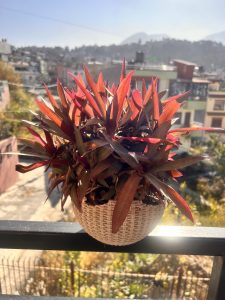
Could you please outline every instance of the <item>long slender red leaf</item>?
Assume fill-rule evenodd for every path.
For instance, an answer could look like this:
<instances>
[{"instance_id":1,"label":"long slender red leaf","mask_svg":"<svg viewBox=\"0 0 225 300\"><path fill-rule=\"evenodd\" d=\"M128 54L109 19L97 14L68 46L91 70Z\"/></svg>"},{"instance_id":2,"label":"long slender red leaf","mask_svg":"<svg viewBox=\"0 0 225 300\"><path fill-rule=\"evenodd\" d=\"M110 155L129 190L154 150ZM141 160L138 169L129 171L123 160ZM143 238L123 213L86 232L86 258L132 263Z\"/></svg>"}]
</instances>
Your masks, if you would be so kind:
<instances>
[{"instance_id":1,"label":"long slender red leaf","mask_svg":"<svg viewBox=\"0 0 225 300\"><path fill-rule=\"evenodd\" d=\"M44 130L45 137L47 142L46 147L49 153L53 154L56 150L56 148L53 141L51 134L46 130Z\"/></svg>"},{"instance_id":2,"label":"long slender red leaf","mask_svg":"<svg viewBox=\"0 0 225 300\"><path fill-rule=\"evenodd\" d=\"M125 57L123 60L121 72L120 81L121 83L122 81L126 76L126 70Z\"/></svg>"},{"instance_id":3,"label":"long slender red leaf","mask_svg":"<svg viewBox=\"0 0 225 300\"><path fill-rule=\"evenodd\" d=\"M98 77L97 86L97 91L100 93L104 94L105 92L105 85L102 72L100 72Z\"/></svg>"},{"instance_id":4,"label":"long slender red leaf","mask_svg":"<svg viewBox=\"0 0 225 300\"><path fill-rule=\"evenodd\" d=\"M133 91L132 96L132 97L134 101L137 106L137 107L142 108L143 108L143 101L141 95L137 89Z\"/></svg>"},{"instance_id":5,"label":"long slender red leaf","mask_svg":"<svg viewBox=\"0 0 225 300\"><path fill-rule=\"evenodd\" d=\"M55 108L59 109L59 108L58 104L48 88L46 84L44 84L45 89L50 102L51 102L51 103L54 109Z\"/></svg>"},{"instance_id":6,"label":"long slender red leaf","mask_svg":"<svg viewBox=\"0 0 225 300\"><path fill-rule=\"evenodd\" d=\"M221 128L216 128L200 127L192 127L190 128L178 128L170 130L169 133L175 133L179 132L186 133L193 131L205 131L219 133L225 133L225 129Z\"/></svg>"},{"instance_id":7,"label":"long slender red leaf","mask_svg":"<svg viewBox=\"0 0 225 300\"><path fill-rule=\"evenodd\" d=\"M134 71L130 71L127 76L122 81L119 86L117 90L118 102L118 109L117 122L118 122L121 116L123 110L124 104L125 99L130 88L130 85L131 79L133 75Z\"/></svg>"},{"instance_id":8,"label":"long slender red leaf","mask_svg":"<svg viewBox=\"0 0 225 300\"><path fill-rule=\"evenodd\" d=\"M58 79L57 82L57 91L61 101L63 107L66 109L68 108L68 104L66 99L63 87L60 81Z\"/></svg>"},{"instance_id":9,"label":"long slender red leaf","mask_svg":"<svg viewBox=\"0 0 225 300\"><path fill-rule=\"evenodd\" d=\"M132 173L119 191L116 197L116 202L112 218L112 231L113 233L117 233L124 222L127 216L135 195L140 182L142 178L136 173Z\"/></svg>"},{"instance_id":10,"label":"long slender red leaf","mask_svg":"<svg viewBox=\"0 0 225 300\"><path fill-rule=\"evenodd\" d=\"M36 100L36 102L41 112L51 120L66 134L70 137L72 137L73 136L72 129L66 125L62 119L54 112L47 106L42 102L38 100Z\"/></svg>"},{"instance_id":11,"label":"long slender red leaf","mask_svg":"<svg viewBox=\"0 0 225 300\"><path fill-rule=\"evenodd\" d=\"M196 163L207 158L208 157L202 156L190 156L183 158L172 161L168 161L162 164L151 169L151 172L155 172L168 171L177 169L184 168L191 165Z\"/></svg>"},{"instance_id":12,"label":"long slender red leaf","mask_svg":"<svg viewBox=\"0 0 225 300\"><path fill-rule=\"evenodd\" d=\"M61 128L62 124L62 119L57 115L47 106L42 102L38 100L36 100L36 102L41 112L52 120L57 126Z\"/></svg>"},{"instance_id":13,"label":"long slender red leaf","mask_svg":"<svg viewBox=\"0 0 225 300\"><path fill-rule=\"evenodd\" d=\"M142 99L145 99L145 97L147 89L146 87L146 83L144 79L142 79Z\"/></svg>"},{"instance_id":14,"label":"long slender red leaf","mask_svg":"<svg viewBox=\"0 0 225 300\"><path fill-rule=\"evenodd\" d=\"M180 194L177 193L171 186L167 185L152 174L149 174L145 176L148 181L159 191L167 198L168 198L173 201L182 213L189 219L193 222L194 222L193 216L192 215L191 210L187 203Z\"/></svg>"},{"instance_id":15,"label":"long slender red leaf","mask_svg":"<svg viewBox=\"0 0 225 300\"><path fill-rule=\"evenodd\" d=\"M154 138L142 137L130 137L116 136L115 138L119 139L124 140L132 141L143 142L151 144L158 144L164 142L164 141L158 138Z\"/></svg>"},{"instance_id":16,"label":"long slender red leaf","mask_svg":"<svg viewBox=\"0 0 225 300\"><path fill-rule=\"evenodd\" d=\"M176 100L176 101L181 99L189 95L190 93L190 91L188 91L183 93L170 97L164 101L162 102L163 106L164 106Z\"/></svg>"},{"instance_id":17,"label":"long slender red leaf","mask_svg":"<svg viewBox=\"0 0 225 300\"><path fill-rule=\"evenodd\" d=\"M30 165L26 166L20 165L22 164L17 164L16 167L16 171L20 172L21 173L25 173L35 169L46 165L50 163L51 160L43 160L45 161L36 162Z\"/></svg>"},{"instance_id":18,"label":"long slender red leaf","mask_svg":"<svg viewBox=\"0 0 225 300\"><path fill-rule=\"evenodd\" d=\"M99 92L98 91L96 84L93 79L87 67L84 64L84 69L86 78L89 85L91 89L94 94L96 99L95 99L100 110L102 115L105 119L106 115L106 113L105 104Z\"/></svg>"},{"instance_id":19,"label":"long slender red leaf","mask_svg":"<svg viewBox=\"0 0 225 300\"><path fill-rule=\"evenodd\" d=\"M175 114L179 109L181 107L181 103L179 103L175 100L174 99L172 104L171 102L165 106L163 111L161 115L159 116L158 125L159 126L160 126L165 122L171 120Z\"/></svg>"},{"instance_id":20,"label":"long slender red leaf","mask_svg":"<svg viewBox=\"0 0 225 300\"><path fill-rule=\"evenodd\" d=\"M156 121L158 121L159 117L159 101L157 89L157 80L154 80L152 84L152 88L153 100L153 119Z\"/></svg>"},{"instance_id":21,"label":"long slender red leaf","mask_svg":"<svg viewBox=\"0 0 225 300\"><path fill-rule=\"evenodd\" d=\"M31 128L27 126L26 127L36 140L37 141L45 148L46 148L46 143L43 139L36 131Z\"/></svg>"},{"instance_id":22,"label":"long slender red leaf","mask_svg":"<svg viewBox=\"0 0 225 300\"><path fill-rule=\"evenodd\" d=\"M96 113L100 118L102 118L102 114L95 100L90 93L86 88L80 81L78 78L71 73L69 72L68 74L73 78L78 87L79 87L86 97L91 106Z\"/></svg>"},{"instance_id":23,"label":"long slender red leaf","mask_svg":"<svg viewBox=\"0 0 225 300\"><path fill-rule=\"evenodd\" d=\"M149 86L145 94L144 101L143 102L144 106L147 104L150 99L151 99L153 90L152 85L153 84L149 85Z\"/></svg>"}]
</instances>

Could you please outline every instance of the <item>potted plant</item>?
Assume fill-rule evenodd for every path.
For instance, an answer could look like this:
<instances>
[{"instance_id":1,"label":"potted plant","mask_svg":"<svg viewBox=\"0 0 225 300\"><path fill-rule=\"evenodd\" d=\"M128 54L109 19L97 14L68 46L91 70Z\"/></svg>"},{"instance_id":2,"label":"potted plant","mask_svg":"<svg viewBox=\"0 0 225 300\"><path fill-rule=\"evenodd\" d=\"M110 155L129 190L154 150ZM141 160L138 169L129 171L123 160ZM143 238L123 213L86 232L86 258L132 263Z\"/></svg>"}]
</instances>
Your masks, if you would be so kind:
<instances>
[{"instance_id":1,"label":"potted plant","mask_svg":"<svg viewBox=\"0 0 225 300\"><path fill-rule=\"evenodd\" d=\"M45 85L48 101L36 99L41 115L35 113L36 122L26 122L27 128L33 136L32 140L23 140L24 143L31 147L36 154L40 156L40 160L28 166L17 165L16 170L22 173L44 166L51 169L49 193L58 186L62 193L62 209L68 197L70 196L76 217L87 233L103 243L114 245L124 245L134 243L142 239L154 228L161 218L168 200L173 202L186 217L193 221L191 211L187 203L177 191L170 184L183 174L178 169L188 166L204 159L204 156L189 156L179 159L174 159L175 152L181 144L180 136L189 133L194 130L221 131L221 129L203 128L182 128L170 129L175 121L174 116L182 105L180 101L187 93L171 97L166 100L161 101L166 92L157 92L157 79L152 79L152 83L148 88L143 80L141 93L137 88L131 89L132 72L125 74L125 63L123 63L119 86L111 85L105 82L101 72L96 83L89 72L88 68L84 67L87 82L87 86L80 75L76 76L70 73L76 84L76 88L72 90L63 87L61 83L57 81L57 89L60 101L56 100ZM41 130L43 135L34 130L35 125Z\"/></svg>"}]
</instances>

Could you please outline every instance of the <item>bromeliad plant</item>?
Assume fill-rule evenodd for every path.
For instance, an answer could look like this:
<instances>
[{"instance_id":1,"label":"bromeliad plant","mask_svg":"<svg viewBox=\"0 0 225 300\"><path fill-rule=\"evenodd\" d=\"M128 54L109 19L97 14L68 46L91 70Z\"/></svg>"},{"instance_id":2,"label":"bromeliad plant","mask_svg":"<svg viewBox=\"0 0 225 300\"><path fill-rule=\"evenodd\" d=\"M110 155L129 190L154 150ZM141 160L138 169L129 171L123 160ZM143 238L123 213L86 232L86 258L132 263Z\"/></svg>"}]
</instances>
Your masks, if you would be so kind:
<instances>
[{"instance_id":1,"label":"bromeliad plant","mask_svg":"<svg viewBox=\"0 0 225 300\"><path fill-rule=\"evenodd\" d=\"M168 199L172 201L186 217L193 221L192 213L187 203L171 184L183 174L178 169L188 166L204 159L204 156L188 156L184 158L174 159L177 150L181 144L180 136L197 130L216 131L220 133L221 129L203 128L182 128L170 129L175 121L175 115L182 105L181 99L185 97L187 93L174 96L162 101L165 92L158 92L157 79L153 79L151 85L147 88L145 81L142 82L142 90L131 89L132 72L125 74L125 64L123 63L119 86L109 85L100 73L96 84L86 66L84 68L87 86L80 75L76 76L70 74L76 83L76 88L72 90L63 87L61 83L57 81L57 89L60 101L56 100L45 85L48 101L37 98L36 102L41 113L35 114L36 122L25 122L34 140L22 140L42 159L28 166L17 165L17 171L24 173L42 166L52 169L50 180L49 195L56 186L62 190L62 209L69 195L77 210L82 211L82 206L84 202L90 205L97 206L104 204L111 200L115 200L115 205L112 217L112 232L116 234L125 220L133 201L139 201L148 205L155 204L159 201ZM32 128L36 126L43 131L42 135Z\"/></svg>"}]
</instances>

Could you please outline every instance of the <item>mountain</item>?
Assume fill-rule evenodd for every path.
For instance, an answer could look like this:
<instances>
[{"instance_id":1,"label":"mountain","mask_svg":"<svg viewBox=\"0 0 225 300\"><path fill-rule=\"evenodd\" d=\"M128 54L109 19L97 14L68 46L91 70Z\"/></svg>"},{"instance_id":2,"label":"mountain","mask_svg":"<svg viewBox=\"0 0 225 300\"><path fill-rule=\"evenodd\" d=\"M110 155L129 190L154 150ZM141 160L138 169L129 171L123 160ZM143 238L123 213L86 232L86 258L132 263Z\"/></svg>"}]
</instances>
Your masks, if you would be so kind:
<instances>
[{"instance_id":1,"label":"mountain","mask_svg":"<svg viewBox=\"0 0 225 300\"><path fill-rule=\"evenodd\" d=\"M225 45L225 31L220 32L216 33L206 36L204 39L204 40L208 40L218 42L220 42Z\"/></svg>"},{"instance_id":2,"label":"mountain","mask_svg":"<svg viewBox=\"0 0 225 300\"><path fill-rule=\"evenodd\" d=\"M164 39L168 39L170 37L166 34L148 34L144 32L139 32L130 36L121 42L121 45L136 43L139 43L144 44L149 41L160 41Z\"/></svg>"}]
</instances>

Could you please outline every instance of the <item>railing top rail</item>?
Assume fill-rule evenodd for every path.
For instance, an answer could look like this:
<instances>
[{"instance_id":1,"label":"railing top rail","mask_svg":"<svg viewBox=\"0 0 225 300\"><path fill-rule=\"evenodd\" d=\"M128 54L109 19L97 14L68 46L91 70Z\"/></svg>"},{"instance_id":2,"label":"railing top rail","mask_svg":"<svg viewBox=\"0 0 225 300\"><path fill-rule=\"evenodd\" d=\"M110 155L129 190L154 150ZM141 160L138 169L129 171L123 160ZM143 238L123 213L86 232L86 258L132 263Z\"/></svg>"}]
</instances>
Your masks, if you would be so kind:
<instances>
[{"instance_id":1,"label":"railing top rail","mask_svg":"<svg viewBox=\"0 0 225 300\"><path fill-rule=\"evenodd\" d=\"M111 252L144 253L173 254L201 255L216 256L225 256L225 228L211 227L181 226L157 226L153 232L143 240L133 245L121 247L109 246L96 241L86 234L77 223L61 222L45 222L23 221L8 221L0 220L0 248L25 249L60 250L88 251Z\"/></svg>"}]
</instances>

